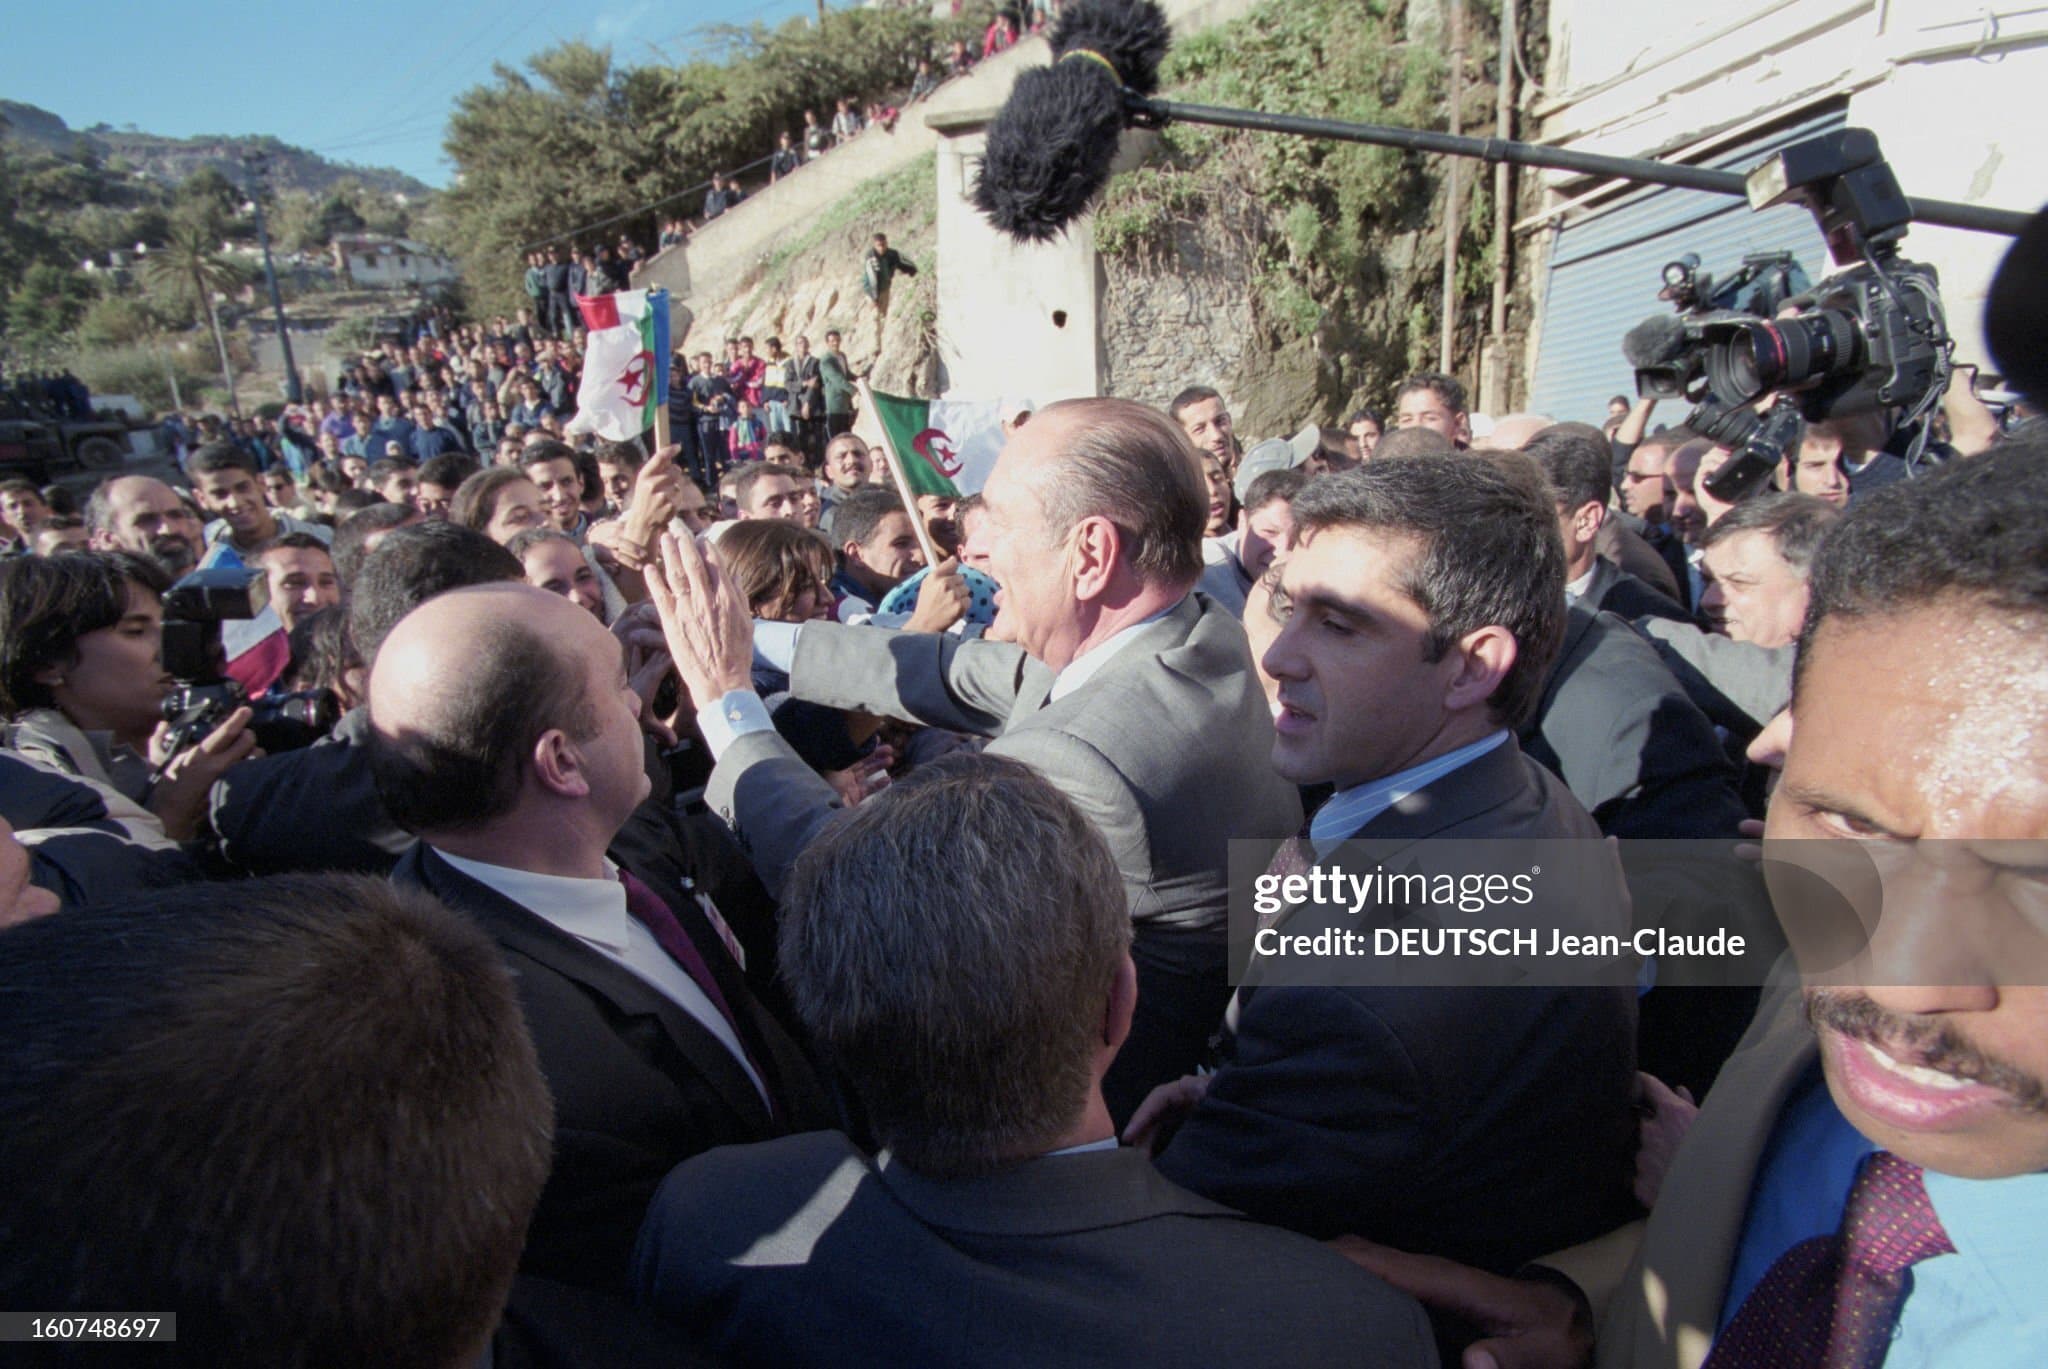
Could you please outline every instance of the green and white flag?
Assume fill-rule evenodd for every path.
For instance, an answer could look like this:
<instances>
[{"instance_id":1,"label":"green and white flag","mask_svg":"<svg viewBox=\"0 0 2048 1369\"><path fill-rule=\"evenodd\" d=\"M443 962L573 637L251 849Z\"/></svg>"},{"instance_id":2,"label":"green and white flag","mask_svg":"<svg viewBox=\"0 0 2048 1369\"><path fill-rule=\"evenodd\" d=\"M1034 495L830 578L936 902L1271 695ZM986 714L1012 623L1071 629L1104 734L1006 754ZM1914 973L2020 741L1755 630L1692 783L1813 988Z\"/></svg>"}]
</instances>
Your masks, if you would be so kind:
<instances>
[{"instance_id":1,"label":"green and white flag","mask_svg":"<svg viewBox=\"0 0 2048 1369\"><path fill-rule=\"evenodd\" d=\"M891 447L905 467L904 474L913 494L959 496L978 492L986 482L1004 442L999 401L919 400L870 391L875 415Z\"/></svg>"},{"instance_id":2,"label":"green and white flag","mask_svg":"<svg viewBox=\"0 0 2048 1369\"><path fill-rule=\"evenodd\" d=\"M590 432L609 441L631 441L655 425L655 416L667 405L670 364L669 301L666 290L632 291L575 299L588 331L576 415L566 427L571 434Z\"/></svg>"}]
</instances>

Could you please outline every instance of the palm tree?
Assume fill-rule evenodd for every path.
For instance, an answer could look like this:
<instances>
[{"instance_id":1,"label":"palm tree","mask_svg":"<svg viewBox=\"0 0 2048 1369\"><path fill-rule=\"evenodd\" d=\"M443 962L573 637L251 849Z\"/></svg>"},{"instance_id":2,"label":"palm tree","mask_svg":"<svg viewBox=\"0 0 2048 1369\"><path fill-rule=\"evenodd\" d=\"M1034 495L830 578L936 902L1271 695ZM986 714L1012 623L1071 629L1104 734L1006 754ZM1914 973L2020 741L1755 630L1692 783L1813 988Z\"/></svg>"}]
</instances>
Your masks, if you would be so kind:
<instances>
[{"instance_id":1,"label":"palm tree","mask_svg":"<svg viewBox=\"0 0 2048 1369\"><path fill-rule=\"evenodd\" d=\"M169 301L204 309L215 340L232 413L240 417L237 390L215 302L216 294L227 292L240 282L235 266L217 254L204 225L181 220L173 223L164 248L148 257L143 270L150 289Z\"/></svg>"}]
</instances>

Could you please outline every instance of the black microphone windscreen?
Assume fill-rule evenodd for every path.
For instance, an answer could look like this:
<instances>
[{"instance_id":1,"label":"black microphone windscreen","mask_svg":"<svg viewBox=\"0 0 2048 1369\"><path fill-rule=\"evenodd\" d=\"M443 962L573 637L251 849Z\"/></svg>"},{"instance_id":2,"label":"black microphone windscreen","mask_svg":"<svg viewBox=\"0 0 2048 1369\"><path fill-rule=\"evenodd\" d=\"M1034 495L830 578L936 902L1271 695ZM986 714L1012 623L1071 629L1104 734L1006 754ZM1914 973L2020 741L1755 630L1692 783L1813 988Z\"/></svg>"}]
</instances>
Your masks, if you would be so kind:
<instances>
[{"instance_id":1,"label":"black microphone windscreen","mask_svg":"<svg viewBox=\"0 0 2048 1369\"><path fill-rule=\"evenodd\" d=\"M2048 208L2036 214L2006 254L1993 279L1986 300L1984 330L1991 354L2007 384L2038 404L2048 403L2048 338L2044 338L2042 319L2048 316Z\"/></svg>"},{"instance_id":2,"label":"black microphone windscreen","mask_svg":"<svg viewBox=\"0 0 2048 1369\"><path fill-rule=\"evenodd\" d=\"M1098 54L1112 66L1124 86L1146 97L1157 92L1159 69L1171 41L1170 25L1155 0L1079 0L1068 5L1053 28L1049 39L1056 61L1072 51L1085 50Z\"/></svg>"},{"instance_id":3,"label":"black microphone windscreen","mask_svg":"<svg viewBox=\"0 0 2048 1369\"><path fill-rule=\"evenodd\" d=\"M1158 89L1158 69L1170 43L1170 27L1155 0L1072 0L1054 26L1051 42L1056 58L1050 67L1023 73L986 131L985 149L973 194L975 204L994 226L1020 241L1043 242L1055 237L1084 212L1106 184L1126 120L1125 89L1148 96Z\"/></svg>"},{"instance_id":4,"label":"black microphone windscreen","mask_svg":"<svg viewBox=\"0 0 2048 1369\"><path fill-rule=\"evenodd\" d=\"M1674 315L1661 314L1648 317L1625 336L1622 346L1624 357L1632 367L1638 370L1666 365L1683 353L1687 341L1683 323Z\"/></svg>"}]
</instances>

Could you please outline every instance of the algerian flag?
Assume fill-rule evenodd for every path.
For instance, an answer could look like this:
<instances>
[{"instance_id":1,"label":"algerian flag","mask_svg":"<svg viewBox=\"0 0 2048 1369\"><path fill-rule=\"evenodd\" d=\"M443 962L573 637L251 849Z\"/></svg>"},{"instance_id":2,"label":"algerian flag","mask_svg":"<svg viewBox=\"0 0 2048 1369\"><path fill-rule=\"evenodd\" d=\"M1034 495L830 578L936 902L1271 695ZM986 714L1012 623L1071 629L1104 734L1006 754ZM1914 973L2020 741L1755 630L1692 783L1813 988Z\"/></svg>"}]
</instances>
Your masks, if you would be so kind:
<instances>
[{"instance_id":1,"label":"algerian flag","mask_svg":"<svg viewBox=\"0 0 2048 1369\"><path fill-rule=\"evenodd\" d=\"M1000 402L947 399L924 401L873 392L874 412L890 443L905 465L905 476L913 494L956 496L978 492L985 484L1004 443Z\"/></svg>"},{"instance_id":2,"label":"algerian flag","mask_svg":"<svg viewBox=\"0 0 2048 1369\"><path fill-rule=\"evenodd\" d=\"M666 289L575 297L588 332L577 402L578 414L566 427L569 433L591 432L609 441L631 441L655 425L655 415L667 406L670 367L669 304Z\"/></svg>"}]
</instances>

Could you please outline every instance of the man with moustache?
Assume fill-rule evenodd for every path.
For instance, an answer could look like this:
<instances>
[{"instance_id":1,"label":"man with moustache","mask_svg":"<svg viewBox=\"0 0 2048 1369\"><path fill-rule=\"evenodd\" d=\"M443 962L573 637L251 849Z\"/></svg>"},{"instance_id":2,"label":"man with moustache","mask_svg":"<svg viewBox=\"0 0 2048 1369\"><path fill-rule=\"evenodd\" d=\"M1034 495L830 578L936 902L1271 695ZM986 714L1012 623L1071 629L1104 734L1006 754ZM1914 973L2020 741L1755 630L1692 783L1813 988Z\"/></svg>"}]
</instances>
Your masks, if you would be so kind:
<instances>
[{"instance_id":1,"label":"man with moustache","mask_svg":"<svg viewBox=\"0 0 2048 1369\"><path fill-rule=\"evenodd\" d=\"M2037 1365L2048 1359L2048 1125L2048 934L2038 919L2040 843L2048 837L2048 578L2048 532L2037 515L2048 495L2048 439L2026 438L1871 495L1829 533L1816 559L1794 693L1792 739L1765 833L1773 898L1797 952L1820 875L1875 928L1862 954L1767 995L1763 1009L1678 1148L1597 1339L1601 1365L1731 1369L1754 1365ZM1544 1262L1574 1281L1503 1280L1373 1247L1352 1246L1353 1257L1429 1302L1455 1306L1498 1339L1482 1347L1504 1364L1585 1364L1593 1321L1633 1230ZM1862 885L1885 894L1880 921L1854 892ZM1689 1110L1663 1094L1659 1115Z\"/></svg>"}]
</instances>

